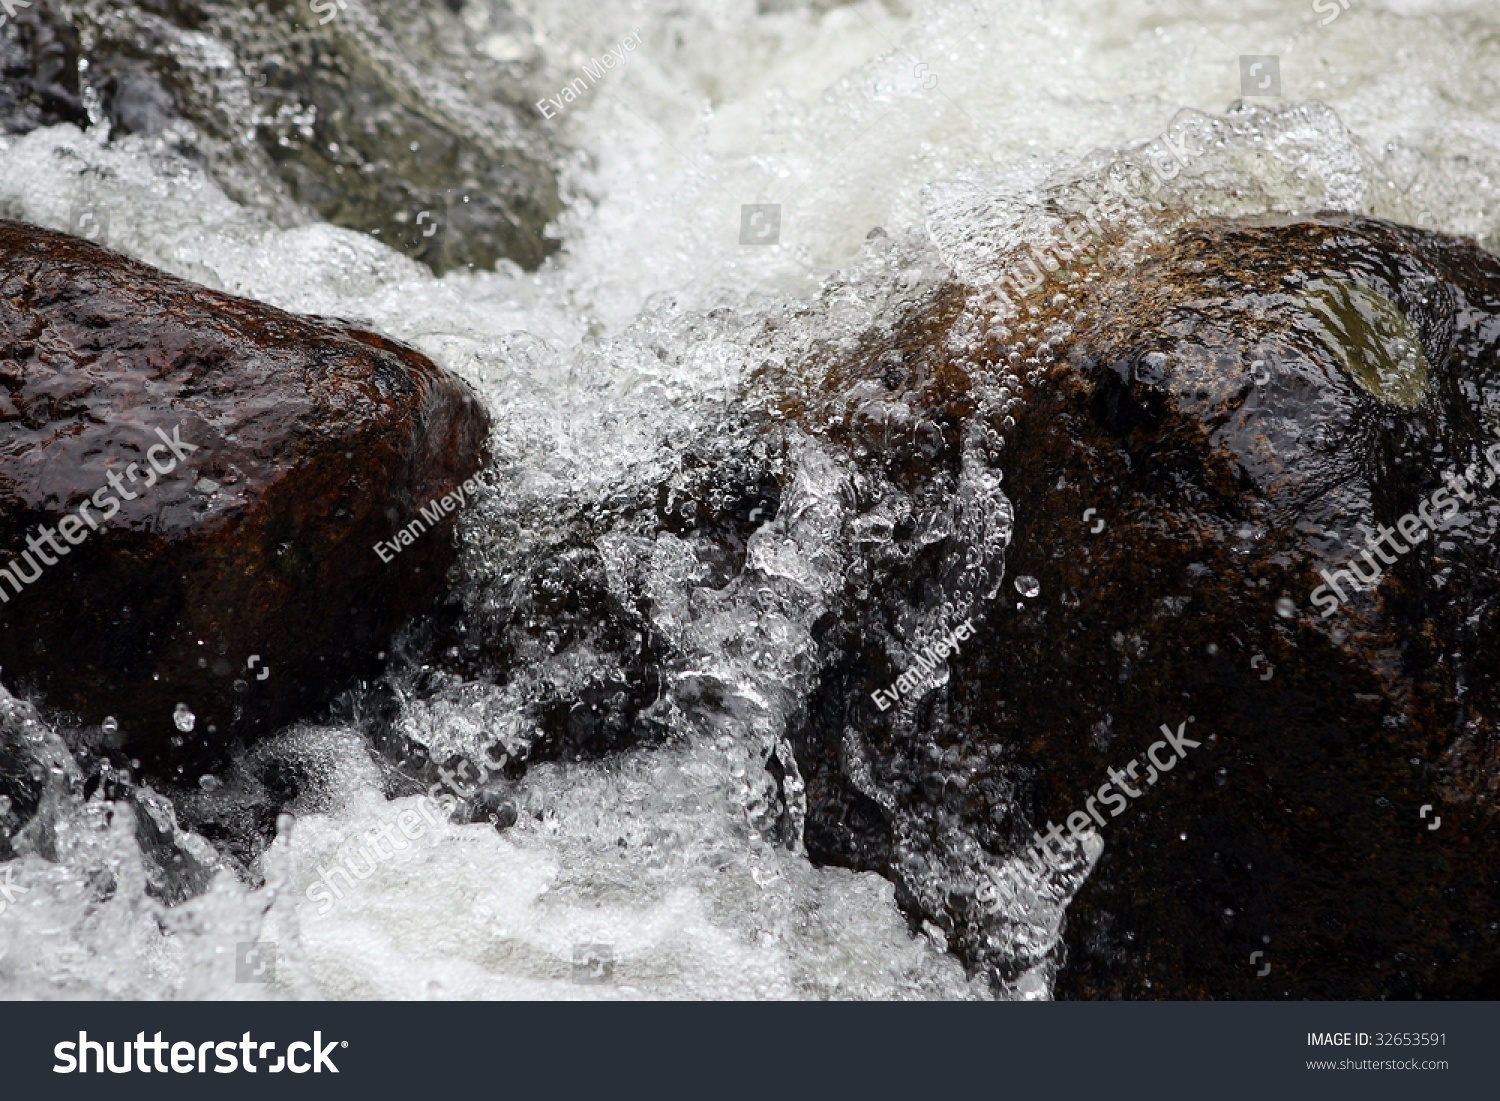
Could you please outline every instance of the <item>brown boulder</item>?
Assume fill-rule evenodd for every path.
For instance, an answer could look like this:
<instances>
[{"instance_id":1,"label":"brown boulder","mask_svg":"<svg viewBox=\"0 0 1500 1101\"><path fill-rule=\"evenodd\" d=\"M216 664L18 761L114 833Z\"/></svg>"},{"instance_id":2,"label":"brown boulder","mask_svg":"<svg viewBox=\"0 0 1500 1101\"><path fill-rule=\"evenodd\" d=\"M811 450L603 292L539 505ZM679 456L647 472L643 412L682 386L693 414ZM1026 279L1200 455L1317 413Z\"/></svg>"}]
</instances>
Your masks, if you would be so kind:
<instances>
[{"instance_id":1,"label":"brown boulder","mask_svg":"<svg viewBox=\"0 0 1500 1101\"><path fill-rule=\"evenodd\" d=\"M1069 906L1057 992L1066 997L1485 997L1500 989L1500 749L1500 634L1494 580L1500 568L1500 490L1492 465L1500 422L1500 260L1472 244L1363 218L1331 216L1195 224L1123 260L1061 271L1010 320L994 316L980 291L950 285L883 339L828 372L819 398L789 412L824 432L916 501L846 616L826 625L822 642L836 655L796 741L808 792L807 848L814 859L888 874L915 922L930 922L967 961L1007 977L1035 964L1044 943L1018 952L985 874L1073 815L1104 838L1103 854ZM941 500L984 438L1014 509L1003 590L974 609L977 638L885 711L871 698L917 657L898 610L942 600L971 549L962 530L923 542L925 501ZM1380 576L1332 610L1324 581L1375 545ZM1393 547L1380 534L1424 513L1425 535ZM1150 749L1186 722L1186 753Z\"/></svg>"},{"instance_id":2,"label":"brown boulder","mask_svg":"<svg viewBox=\"0 0 1500 1101\"><path fill-rule=\"evenodd\" d=\"M336 320L299 316L193 285L85 241L21 224L0 221L0 574L0 665L10 688L40 693L44 703L95 729L108 718L106 742L157 765L207 761L233 739L253 737L316 708L359 673L370 671L396 626L433 603L453 557L451 527L459 505L450 494L479 470L489 418L465 385L410 348Z\"/></svg>"}]
</instances>

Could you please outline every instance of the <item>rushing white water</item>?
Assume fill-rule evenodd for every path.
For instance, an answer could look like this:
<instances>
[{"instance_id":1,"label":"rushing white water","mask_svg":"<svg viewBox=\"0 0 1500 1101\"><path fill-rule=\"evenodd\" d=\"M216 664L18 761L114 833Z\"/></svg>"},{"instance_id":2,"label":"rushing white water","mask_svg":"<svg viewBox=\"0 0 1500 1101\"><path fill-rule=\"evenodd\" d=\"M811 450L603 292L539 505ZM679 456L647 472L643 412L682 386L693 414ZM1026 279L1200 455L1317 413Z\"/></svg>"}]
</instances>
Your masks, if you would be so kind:
<instances>
[{"instance_id":1,"label":"rushing white water","mask_svg":"<svg viewBox=\"0 0 1500 1101\"><path fill-rule=\"evenodd\" d=\"M321 224L281 230L235 202L160 139L127 137L106 145L68 125L0 141L0 213L63 229L79 204L109 213L104 243L196 281L298 311L358 318L417 346L476 386L492 410L501 490L470 508L461 526L471 617L497 596L509 563L572 506L688 484L680 455L753 456L790 487L750 543L747 573L713 588L687 537L642 534L623 521L599 540L609 591L626 603L648 595L653 626L674 650L655 715L673 737L602 761L539 764L512 793L519 819L509 830L437 820L418 798L387 800L385 778L354 728L301 726L256 749L254 759L294 762L308 777L245 883L205 840L177 832L168 800L84 798L65 747L23 704L4 701L6 728L50 765L42 811L15 840L18 895L0 914L0 991L10 997L993 997L985 976L969 979L935 933L913 936L886 880L812 865L800 849L798 785L785 738L819 666L810 630L875 534L853 528L844 459L799 438L785 457L763 455L737 411L766 363L794 369L814 341L838 348L950 273L975 282L992 275L995 252L1045 224L1039 195L1080 210L1094 183L1159 136L1192 123L1204 148L1155 197L1186 212L1351 209L1500 242L1500 26L1491 0L1354 0L1325 26L1328 8L1279 0L995 0L841 5L688 0L666 7L557 0L514 5L523 22L471 0L461 16L490 57L540 56L555 87L638 28L642 45L556 121L579 155L565 167L572 204L558 227L565 247L538 272L431 274L370 237ZM529 656L504 689L462 684L405 705L399 731L438 751L470 754L531 741L519 705L536 686L587 682L606 661L586 648ZM955 498L979 564L937 606L910 609L913 632L950 619L998 584L1012 506L976 461ZM1006 898L994 930L1037 965L1001 995L1043 997L1063 909L1095 851L1067 887ZM1278 55L1283 98L1241 99L1241 54ZM236 983L236 943L275 942L274 982ZM232 810L255 802L249 761L194 797ZM740 245L742 204L780 204L779 242ZM204 891L173 906L162 900L162 863L194 867ZM608 945L610 982L579 982L574 959ZM339 877L343 898L308 893L349 856L367 878ZM135 821L152 817L164 845L143 848ZM797 309L839 271L816 311Z\"/></svg>"}]
</instances>

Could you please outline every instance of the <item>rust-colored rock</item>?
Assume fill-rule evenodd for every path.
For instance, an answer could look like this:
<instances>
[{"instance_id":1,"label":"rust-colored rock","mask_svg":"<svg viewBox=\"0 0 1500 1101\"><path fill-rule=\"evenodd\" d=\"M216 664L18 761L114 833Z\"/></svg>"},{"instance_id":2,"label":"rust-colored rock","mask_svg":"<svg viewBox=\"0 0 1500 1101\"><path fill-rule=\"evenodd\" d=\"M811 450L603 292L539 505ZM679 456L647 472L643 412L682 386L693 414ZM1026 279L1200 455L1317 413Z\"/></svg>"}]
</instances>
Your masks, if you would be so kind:
<instances>
[{"instance_id":1,"label":"rust-colored rock","mask_svg":"<svg viewBox=\"0 0 1500 1101\"><path fill-rule=\"evenodd\" d=\"M1500 689L1499 488L1491 464L1500 435L1500 259L1470 243L1357 217L1327 216L1197 224L1090 281L1056 279L1008 325L986 314L978 291L951 286L885 341L830 371L817 404L789 412L884 466L895 484L917 485L957 471L961 441L977 429L975 377L1017 355L1023 395L998 463L1016 516L1002 591L984 607L975 642L950 661L951 678L907 709L877 710L869 693L889 686L888 607L917 600L964 547L941 546L892 557L867 583L873 596L824 632L837 655L796 744L809 789L808 849L815 859L886 873L915 921L932 921L964 959L1004 970L1013 963L988 937L985 895L959 872L1018 852L1050 821L1063 825L1111 776L1184 721L1199 746L1140 790L1118 817L1105 810L1104 854L1068 910L1060 997L1282 998L1493 997L1500 991ZM1321 586L1354 555L1368 577L1366 532L1382 541L1380 579L1340 604ZM1427 505L1428 534L1399 552L1379 534ZM1455 510L1432 498L1449 473L1468 476ZM946 895L927 888L933 867L954 868ZM927 431L891 434L897 416L919 416ZM1010 585L1023 575L1040 583L1030 599ZM975 339L947 340L963 324ZM979 348L963 363L951 348Z\"/></svg>"},{"instance_id":2,"label":"rust-colored rock","mask_svg":"<svg viewBox=\"0 0 1500 1101\"><path fill-rule=\"evenodd\" d=\"M489 418L464 384L406 346L328 318L302 317L196 286L82 240L24 225L0 221L0 644L4 680L97 731L112 716L119 728L102 739L157 767L208 760L234 739L250 738L307 713L374 664L396 626L429 606L442 588L453 553L451 530L457 504L432 508L478 471ZM379 556L374 548L414 523L410 545Z\"/></svg>"}]
</instances>

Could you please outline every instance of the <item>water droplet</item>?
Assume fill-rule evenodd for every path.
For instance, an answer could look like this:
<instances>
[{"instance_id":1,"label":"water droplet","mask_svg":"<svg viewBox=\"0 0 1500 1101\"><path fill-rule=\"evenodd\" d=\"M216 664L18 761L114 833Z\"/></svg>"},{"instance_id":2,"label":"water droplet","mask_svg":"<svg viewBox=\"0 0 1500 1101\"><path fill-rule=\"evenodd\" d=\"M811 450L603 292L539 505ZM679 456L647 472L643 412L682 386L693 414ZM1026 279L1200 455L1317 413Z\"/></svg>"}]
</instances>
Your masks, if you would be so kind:
<instances>
[{"instance_id":1,"label":"water droplet","mask_svg":"<svg viewBox=\"0 0 1500 1101\"><path fill-rule=\"evenodd\" d=\"M1135 367L1134 375L1138 382L1155 387L1165 381L1171 361L1165 354L1158 352L1151 352L1142 358Z\"/></svg>"},{"instance_id":2,"label":"water droplet","mask_svg":"<svg viewBox=\"0 0 1500 1101\"><path fill-rule=\"evenodd\" d=\"M102 731L107 735L113 735L118 731L119 727L117 719L112 716L108 716L103 721L101 725Z\"/></svg>"},{"instance_id":3,"label":"water droplet","mask_svg":"<svg viewBox=\"0 0 1500 1101\"><path fill-rule=\"evenodd\" d=\"M1029 599L1037 596L1040 591L1040 585L1037 579L1029 575L1020 575L1014 581L1015 589L1024 597Z\"/></svg>"},{"instance_id":4,"label":"water droplet","mask_svg":"<svg viewBox=\"0 0 1500 1101\"><path fill-rule=\"evenodd\" d=\"M1294 602L1290 597L1283 596L1276 601L1275 608L1278 615L1283 618L1289 619L1294 617L1296 613L1296 606Z\"/></svg>"},{"instance_id":5,"label":"water droplet","mask_svg":"<svg viewBox=\"0 0 1500 1101\"><path fill-rule=\"evenodd\" d=\"M196 717L184 703L178 703L174 711L173 718L174 724L178 730L187 733L193 731L196 723Z\"/></svg>"}]
</instances>

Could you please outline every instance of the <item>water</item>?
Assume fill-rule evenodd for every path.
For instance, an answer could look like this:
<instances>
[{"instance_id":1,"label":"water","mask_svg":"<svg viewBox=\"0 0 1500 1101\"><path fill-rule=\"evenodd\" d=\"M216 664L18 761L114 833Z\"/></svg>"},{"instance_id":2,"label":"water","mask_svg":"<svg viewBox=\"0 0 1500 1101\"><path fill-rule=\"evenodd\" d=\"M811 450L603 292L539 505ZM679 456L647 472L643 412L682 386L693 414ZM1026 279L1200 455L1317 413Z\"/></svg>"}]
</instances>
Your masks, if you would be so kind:
<instances>
[{"instance_id":1,"label":"water","mask_svg":"<svg viewBox=\"0 0 1500 1101\"><path fill-rule=\"evenodd\" d=\"M639 676L631 639L651 638L658 676L644 702L653 738L594 760L544 760L494 791L507 826L453 823L366 744L363 719L286 730L224 769L163 794L123 774L89 787L59 738L22 703L0 700L6 736L32 746L37 815L12 841L19 894L0 915L0 988L7 997L688 997L891 998L1046 997L1065 905L1099 854L1090 850L1049 884L973 853L930 875L994 881L992 939L1021 976L1001 985L965 973L934 926L906 920L887 880L810 864L802 844L803 798L787 739L823 660L811 628L889 542L896 515L853 514L849 487L879 474L794 427L769 442L751 416L772 411L820 350L845 348L953 275L977 283L1004 274L995 257L1094 204L1104 182L1151 154L1144 143L1191 133L1193 148L1150 196L1174 218L1271 210L1355 210L1500 242L1500 40L1488 0L1355 0L1327 26L1311 4L1196 0L814 4L685 2L663 11L569 0L502 8L469 0L458 18L489 59L531 64L531 83L553 96L588 61L639 30L640 46L554 121L571 153L556 164L570 205L556 225L562 247L537 270L457 271L441 278L370 236L312 220L276 220L272 202L234 201L166 137L124 136L107 145L67 124L0 140L0 211L62 229L93 210L103 242L185 277L293 310L359 318L418 347L477 387L492 410L499 485L461 520L464 622L475 639L520 641L509 677L492 681L395 663L395 731L440 757L522 756L541 739L529 701L578 698ZM1001 592L1012 508L1001 488L1003 440L973 440L948 510L928 517L934 541L957 532L971 554L949 589L894 616L904 640L932 639ZM746 514L743 573L714 558L694 511L724 489L702 471L735 469L738 483L782 487ZM514 596L517 578L536 579L559 562L636 616L582 616L571 634ZM1283 98L1241 98L1240 54L1277 55ZM273 981L236 982L239 944L275 943ZM458 103L463 59L432 57L421 78ZM566 559L586 509L598 534L584 559ZM638 517L665 484L671 531ZM988 398L1012 402L1024 383L1012 377Z\"/></svg>"}]
</instances>

